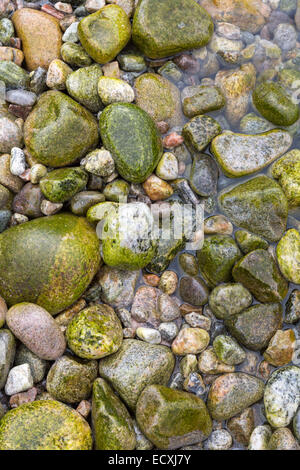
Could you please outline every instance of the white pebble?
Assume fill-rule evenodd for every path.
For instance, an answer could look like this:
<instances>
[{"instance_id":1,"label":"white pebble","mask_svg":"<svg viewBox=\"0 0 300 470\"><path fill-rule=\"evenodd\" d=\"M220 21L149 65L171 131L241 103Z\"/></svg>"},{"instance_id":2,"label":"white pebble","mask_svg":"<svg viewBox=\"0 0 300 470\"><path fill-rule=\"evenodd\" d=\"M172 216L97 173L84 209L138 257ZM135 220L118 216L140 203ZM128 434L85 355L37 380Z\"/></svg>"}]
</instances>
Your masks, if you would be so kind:
<instances>
[{"instance_id":1,"label":"white pebble","mask_svg":"<svg viewBox=\"0 0 300 470\"><path fill-rule=\"evenodd\" d=\"M160 344L161 340L161 335L159 331L155 329L151 328L143 327L139 327L136 331L136 335L141 339L146 342L152 344Z\"/></svg>"},{"instance_id":2,"label":"white pebble","mask_svg":"<svg viewBox=\"0 0 300 470\"><path fill-rule=\"evenodd\" d=\"M23 150L17 147L13 147L11 150L10 168L10 172L14 175L19 176L23 174L25 172L26 168L26 158L24 153Z\"/></svg>"},{"instance_id":3,"label":"white pebble","mask_svg":"<svg viewBox=\"0 0 300 470\"><path fill-rule=\"evenodd\" d=\"M18 366L13 367L9 372L5 387L5 393L10 396L27 390L33 387L33 380L29 364L25 363Z\"/></svg>"},{"instance_id":4,"label":"white pebble","mask_svg":"<svg viewBox=\"0 0 300 470\"><path fill-rule=\"evenodd\" d=\"M19 90L10 90L6 92L6 100L10 103L22 106L32 106L35 104L37 97L35 93L25 90L17 89Z\"/></svg>"},{"instance_id":5,"label":"white pebble","mask_svg":"<svg viewBox=\"0 0 300 470\"><path fill-rule=\"evenodd\" d=\"M75 43L79 41L77 32L79 23L80 22L74 22L67 28L62 37L62 41L65 42L70 42Z\"/></svg>"},{"instance_id":6,"label":"white pebble","mask_svg":"<svg viewBox=\"0 0 300 470\"><path fill-rule=\"evenodd\" d=\"M208 439L206 440L204 444L204 448L208 450L225 450L229 449L232 445L232 437L230 433L226 430L224 429L220 429L212 432Z\"/></svg>"}]
</instances>

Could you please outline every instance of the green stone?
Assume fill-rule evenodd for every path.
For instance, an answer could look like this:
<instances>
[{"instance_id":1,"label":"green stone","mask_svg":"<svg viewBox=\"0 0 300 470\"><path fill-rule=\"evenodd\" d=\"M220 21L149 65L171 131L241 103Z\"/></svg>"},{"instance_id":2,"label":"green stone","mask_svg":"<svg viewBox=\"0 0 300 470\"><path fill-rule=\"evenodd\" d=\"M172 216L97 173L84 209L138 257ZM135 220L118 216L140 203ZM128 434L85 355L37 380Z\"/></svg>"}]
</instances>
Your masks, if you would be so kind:
<instances>
[{"instance_id":1,"label":"green stone","mask_svg":"<svg viewBox=\"0 0 300 470\"><path fill-rule=\"evenodd\" d=\"M239 364L246 359L246 354L244 350L240 346L235 339L225 335L220 335L215 338L213 343L213 347L214 351L219 359L224 363L230 365L234 365Z\"/></svg>"},{"instance_id":2,"label":"green stone","mask_svg":"<svg viewBox=\"0 0 300 470\"><path fill-rule=\"evenodd\" d=\"M204 402L202 399L191 393L171 389L162 385L149 385L143 391L138 399L136 411L136 416L138 424L145 436L159 449L176 449L185 445L189 445L197 443L207 438L210 434L212 430L212 422Z\"/></svg>"},{"instance_id":3,"label":"green stone","mask_svg":"<svg viewBox=\"0 0 300 470\"><path fill-rule=\"evenodd\" d=\"M257 115L253 113L249 113L241 119L240 124L240 131L244 134L259 134L264 133L272 129L273 125L263 118L258 116Z\"/></svg>"},{"instance_id":4,"label":"green stone","mask_svg":"<svg viewBox=\"0 0 300 470\"><path fill-rule=\"evenodd\" d=\"M92 450L92 437L90 428L87 422L76 411L65 405L56 401L49 400L43 401L35 401L32 403L27 403L7 412L0 422L0 450Z\"/></svg>"},{"instance_id":5,"label":"green stone","mask_svg":"<svg viewBox=\"0 0 300 470\"><path fill-rule=\"evenodd\" d=\"M24 130L24 138L27 149L34 158L40 163L53 167L58 167L65 166L84 156L89 151L96 147L98 142L98 128L97 123L92 114L68 96L58 91L49 91L42 94L33 110L28 117L25 123Z\"/></svg>"},{"instance_id":6,"label":"green stone","mask_svg":"<svg viewBox=\"0 0 300 470\"><path fill-rule=\"evenodd\" d=\"M0 80L5 83L7 89L28 88L30 79L28 73L23 69L12 61L8 61L2 60L0 63Z\"/></svg>"},{"instance_id":7,"label":"green stone","mask_svg":"<svg viewBox=\"0 0 300 470\"><path fill-rule=\"evenodd\" d=\"M93 206L89 209L88 208L87 214L86 216L88 221L92 224L94 224L102 220L106 217L114 210L116 211L118 208L118 204L113 202L105 201L106 202L101 202Z\"/></svg>"},{"instance_id":8,"label":"green stone","mask_svg":"<svg viewBox=\"0 0 300 470\"><path fill-rule=\"evenodd\" d=\"M177 65L172 61L167 61L158 69L158 73L169 80L176 83L180 81L182 77L183 73Z\"/></svg>"},{"instance_id":9,"label":"green stone","mask_svg":"<svg viewBox=\"0 0 300 470\"><path fill-rule=\"evenodd\" d=\"M217 121L211 117L207 115L201 115L193 118L183 127L182 134L184 138L185 143L189 149L192 153L196 151L200 152L205 149L208 145L217 135L221 134L222 130L221 127Z\"/></svg>"},{"instance_id":10,"label":"green stone","mask_svg":"<svg viewBox=\"0 0 300 470\"><path fill-rule=\"evenodd\" d=\"M78 25L78 37L83 47L86 51L97 63L104 64L113 60L126 45L130 38L131 32L131 28L129 19L124 10L119 5L107 5L96 12L83 18Z\"/></svg>"},{"instance_id":11,"label":"green stone","mask_svg":"<svg viewBox=\"0 0 300 470\"><path fill-rule=\"evenodd\" d=\"M267 251L263 249L259 249L253 251L246 255L235 264L232 273L235 281L243 284L255 297L259 302L278 302L284 299L288 291L288 284L281 274L276 264L272 255Z\"/></svg>"},{"instance_id":12,"label":"green stone","mask_svg":"<svg viewBox=\"0 0 300 470\"><path fill-rule=\"evenodd\" d=\"M283 190L287 198L288 202L290 208L292 208L300 206L300 152L297 148L289 152L281 158L274 163L271 168L271 173L273 178L277 179Z\"/></svg>"},{"instance_id":13,"label":"green stone","mask_svg":"<svg viewBox=\"0 0 300 470\"><path fill-rule=\"evenodd\" d=\"M5 187L1 184L0 185L0 209L3 210L10 210L12 207L13 198L13 194Z\"/></svg>"},{"instance_id":14,"label":"green stone","mask_svg":"<svg viewBox=\"0 0 300 470\"><path fill-rule=\"evenodd\" d=\"M205 46L209 41L213 33L213 24L210 16L205 10L192 0L173 0L170 4L170 0L143 0L136 9L134 14L132 35L133 41L145 55L153 59L161 58L174 55L182 51Z\"/></svg>"},{"instance_id":15,"label":"green stone","mask_svg":"<svg viewBox=\"0 0 300 470\"><path fill-rule=\"evenodd\" d=\"M114 158L118 173L126 180L130 182L139 183L143 182L148 178L155 168L162 155L162 147L161 140L154 122L147 113L135 105L122 103L120 104L115 103L105 108L100 117L100 133L105 148L111 152Z\"/></svg>"},{"instance_id":16,"label":"green stone","mask_svg":"<svg viewBox=\"0 0 300 470\"><path fill-rule=\"evenodd\" d=\"M151 237L153 226L153 217L150 210L146 204L142 203L133 203L131 204L122 204L114 210L111 210L103 225L101 236L102 240L102 249L104 262L109 266L125 269L134 270L143 268L153 259L156 242Z\"/></svg>"},{"instance_id":17,"label":"green stone","mask_svg":"<svg viewBox=\"0 0 300 470\"><path fill-rule=\"evenodd\" d=\"M68 325L66 335L69 348L78 356L85 359L98 359L113 354L120 348L123 339L122 326L117 316L114 311L110 306L103 304L99 304L89 307L76 314Z\"/></svg>"},{"instance_id":18,"label":"green stone","mask_svg":"<svg viewBox=\"0 0 300 470\"><path fill-rule=\"evenodd\" d=\"M299 118L299 108L298 104L295 104L282 86L277 83L271 82L263 82L253 91L253 102L257 110L269 121L279 126L289 126L295 123Z\"/></svg>"},{"instance_id":19,"label":"green stone","mask_svg":"<svg viewBox=\"0 0 300 470\"><path fill-rule=\"evenodd\" d=\"M71 198L70 205L72 213L76 215L85 215L89 208L94 206L99 203L104 202L105 198L103 194L97 191L81 191Z\"/></svg>"},{"instance_id":20,"label":"green stone","mask_svg":"<svg viewBox=\"0 0 300 470\"><path fill-rule=\"evenodd\" d=\"M66 87L69 95L81 104L92 112L97 113L102 107L101 100L98 94L98 80L102 75L102 71L100 65L95 64L90 66L80 68L70 74L67 78L66 83Z\"/></svg>"},{"instance_id":21,"label":"green stone","mask_svg":"<svg viewBox=\"0 0 300 470\"><path fill-rule=\"evenodd\" d=\"M226 319L231 316L239 313L251 305L252 301L252 297L249 291L242 285L238 283L225 283L227 284L222 284L214 288L211 293L209 299L209 307L218 319Z\"/></svg>"},{"instance_id":22,"label":"green stone","mask_svg":"<svg viewBox=\"0 0 300 470\"><path fill-rule=\"evenodd\" d=\"M279 267L282 273L287 280L300 285L300 236L299 232L295 229L289 229L279 242L277 246L276 251Z\"/></svg>"},{"instance_id":23,"label":"green stone","mask_svg":"<svg viewBox=\"0 0 300 470\"><path fill-rule=\"evenodd\" d=\"M175 85L165 78L157 74L151 73L146 73L139 76L135 81L134 86L136 94L136 104L150 115L155 122L164 121L168 123L170 127L180 124L181 111L180 98L180 91Z\"/></svg>"},{"instance_id":24,"label":"green stone","mask_svg":"<svg viewBox=\"0 0 300 470\"><path fill-rule=\"evenodd\" d=\"M0 294L10 306L22 302L29 302L38 304L52 314L56 314L74 303L87 288L97 271L100 264L99 241L95 232L85 219L69 214L59 214L36 219L29 222L9 228L0 235Z\"/></svg>"},{"instance_id":25,"label":"green stone","mask_svg":"<svg viewBox=\"0 0 300 470\"><path fill-rule=\"evenodd\" d=\"M96 450L134 450L136 443L136 438L132 420L126 408L119 398L114 393L112 389L104 379L98 378L94 383L93 387L92 408L92 423L95 439L95 446Z\"/></svg>"},{"instance_id":26,"label":"green stone","mask_svg":"<svg viewBox=\"0 0 300 470\"><path fill-rule=\"evenodd\" d=\"M63 355L52 366L47 376L47 382L46 387L49 394L56 400L67 403L76 403L89 398L92 388L94 380L97 378L98 366L95 360L88 361L67 355Z\"/></svg>"},{"instance_id":27,"label":"green stone","mask_svg":"<svg viewBox=\"0 0 300 470\"><path fill-rule=\"evenodd\" d=\"M225 235L217 234L205 238L202 248L197 253L198 262L201 274L206 279L210 286L215 286L222 282L229 282L232 278L232 269L235 263L240 259L242 255L237 245L232 237Z\"/></svg>"},{"instance_id":28,"label":"green stone","mask_svg":"<svg viewBox=\"0 0 300 470\"><path fill-rule=\"evenodd\" d=\"M222 211L234 224L265 238L271 242L279 240L285 231L288 212L288 206L286 198L281 188L276 182L264 175L260 175L251 179L232 188L226 189L219 195L219 204Z\"/></svg>"},{"instance_id":29,"label":"green stone","mask_svg":"<svg viewBox=\"0 0 300 470\"><path fill-rule=\"evenodd\" d=\"M86 185L88 180L88 176L85 171L78 167L72 168L63 168L52 171L45 176L40 180L40 187L43 194L48 200L55 203L64 202L68 200L77 193L83 189Z\"/></svg>"},{"instance_id":30,"label":"green stone","mask_svg":"<svg viewBox=\"0 0 300 470\"><path fill-rule=\"evenodd\" d=\"M190 276L197 276L199 270L196 258L191 254L187 253L183 253L179 255L179 263L181 268L184 272Z\"/></svg>"},{"instance_id":31,"label":"green stone","mask_svg":"<svg viewBox=\"0 0 300 470\"><path fill-rule=\"evenodd\" d=\"M212 141L211 150L221 167L225 175L229 177L239 177L254 173L264 168L276 159L283 155L289 149L292 144L293 139L289 133L280 129L275 129L259 135L251 135L237 134L230 132L226 132L218 136Z\"/></svg>"},{"instance_id":32,"label":"green stone","mask_svg":"<svg viewBox=\"0 0 300 470\"><path fill-rule=\"evenodd\" d=\"M0 42L5 46L9 46L10 42L10 38L14 36L14 28L13 24L11 20L7 18L2 18L0 21Z\"/></svg>"},{"instance_id":33,"label":"green stone","mask_svg":"<svg viewBox=\"0 0 300 470\"><path fill-rule=\"evenodd\" d=\"M278 80L281 85L288 88L293 89L293 83L300 80L300 71L296 69L286 68L284 68L278 72Z\"/></svg>"},{"instance_id":34,"label":"green stone","mask_svg":"<svg viewBox=\"0 0 300 470\"><path fill-rule=\"evenodd\" d=\"M213 111L221 109L225 104L225 99L221 91L218 87L214 86L198 86L195 91L197 92L188 97L183 100L183 110L185 115L189 118L199 115L207 113Z\"/></svg>"},{"instance_id":35,"label":"green stone","mask_svg":"<svg viewBox=\"0 0 300 470\"><path fill-rule=\"evenodd\" d=\"M269 246L268 242L261 237L260 237L249 232L245 230L237 230L235 233L235 237L238 244L241 250L244 254L250 253L250 252L258 249L262 249L267 250Z\"/></svg>"},{"instance_id":36,"label":"green stone","mask_svg":"<svg viewBox=\"0 0 300 470\"><path fill-rule=\"evenodd\" d=\"M74 66L81 67L90 66L92 63L92 59L83 48L83 47L78 44L70 42L65 42L61 48L61 55L63 60L68 64Z\"/></svg>"},{"instance_id":37,"label":"green stone","mask_svg":"<svg viewBox=\"0 0 300 470\"><path fill-rule=\"evenodd\" d=\"M128 183L126 181L119 179L118 179L106 185L103 194L107 200L115 202L123 202L123 203L127 201L127 197L129 193L130 188Z\"/></svg>"},{"instance_id":38,"label":"green stone","mask_svg":"<svg viewBox=\"0 0 300 470\"><path fill-rule=\"evenodd\" d=\"M8 374L10 370L13 365L14 361L16 346L15 338L11 332L7 329L0 329L0 391L5 385Z\"/></svg>"},{"instance_id":39,"label":"green stone","mask_svg":"<svg viewBox=\"0 0 300 470\"><path fill-rule=\"evenodd\" d=\"M174 368L175 362L173 354L168 347L159 345L153 345L145 342L132 339L125 339L121 347L117 353L100 361L99 369L101 377L108 381L120 396L130 409L134 410L138 399L143 389L148 385L156 384L163 385L167 385Z\"/></svg>"},{"instance_id":40,"label":"green stone","mask_svg":"<svg viewBox=\"0 0 300 470\"><path fill-rule=\"evenodd\" d=\"M119 63L120 67L123 71L132 72L144 72L147 68L145 60L142 55L134 54L136 53L123 53L118 55L117 59Z\"/></svg>"},{"instance_id":41,"label":"green stone","mask_svg":"<svg viewBox=\"0 0 300 470\"><path fill-rule=\"evenodd\" d=\"M274 303L272 304L257 304L238 314L230 317L226 320L226 325L232 335L242 344L251 350L258 351L267 347L270 340L282 324L282 306L278 303Z\"/></svg>"}]
</instances>

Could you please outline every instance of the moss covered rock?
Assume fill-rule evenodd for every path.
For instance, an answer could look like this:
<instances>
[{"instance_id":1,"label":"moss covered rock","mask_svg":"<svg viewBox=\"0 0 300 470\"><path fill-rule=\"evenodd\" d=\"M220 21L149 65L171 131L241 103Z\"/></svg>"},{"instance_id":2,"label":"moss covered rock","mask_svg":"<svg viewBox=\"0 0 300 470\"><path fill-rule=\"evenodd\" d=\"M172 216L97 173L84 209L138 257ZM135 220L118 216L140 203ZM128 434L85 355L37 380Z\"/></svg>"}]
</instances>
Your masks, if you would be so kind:
<instances>
[{"instance_id":1,"label":"moss covered rock","mask_svg":"<svg viewBox=\"0 0 300 470\"><path fill-rule=\"evenodd\" d=\"M281 158L275 162L272 166L271 171L273 178L277 179L283 190L287 198L288 202L290 208L294 208L300 206L300 152L297 148L289 152Z\"/></svg>"},{"instance_id":2,"label":"moss covered rock","mask_svg":"<svg viewBox=\"0 0 300 470\"><path fill-rule=\"evenodd\" d=\"M74 410L65 405L53 400L45 400L24 404L7 412L0 422L0 450L91 450L92 446L92 437L90 428L87 422Z\"/></svg>"},{"instance_id":3,"label":"moss covered rock","mask_svg":"<svg viewBox=\"0 0 300 470\"><path fill-rule=\"evenodd\" d=\"M276 250L278 262L281 271L284 276L288 280L297 284L300 284L300 236L299 232L295 229L289 229L286 233L281 239L278 244Z\"/></svg>"},{"instance_id":4,"label":"moss covered rock","mask_svg":"<svg viewBox=\"0 0 300 470\"><path fill-rule=\"evenodd\" d=\"M130 339L126 339L117 353L100 361L99 369L100 375L110 383L120 396L131 409L135 409L138 398L143 389L148 385L156 384L167 385L174 368L175 362L174 357L169 348L159 345L154 345L141 341Z\"/></svg>"},{"instance_id":5,"label":"moss covered rock","mask_svg":"<svg viewBox=\"0 0 300 470\"><path fill-rule=\"evenodd\" d=\"M236 186L225 190L219 195L219 204L221 209L230 220L237 225L256 234L265 238L269 241L278 241L284 233L286 226L288 210L287 200L281 188L276 182L264 175L260 175Z\"/></svg>"},{"instance_id":6,"label":"moss covered rock","mask_svg":"<svg viewBox=\"0 0 300 470\"><path fill-rule=\"evenodd\" d=\"M112 154L114 158L117 170L125 180L136 183L140 183L145 181L155 168L162 155L162 147L161 140L156 127L153 121L148 114L137 106L132 104L113 104L105 108L100 117L100 133L104 145Z\"/></svg>"},{"instance_id":7,"label":"moss covered rock","mask_svg":"<svg viewBox=\"0 0 300 470\"><path fill-rule=\"evenodd\" d=\"M93 388L92 411L92 423L95 436L95 444L96 450L134 450L136 443L136 438L132 420L129 413L124 405L118 397L114 393L112 389L104 379L98 378L94 383Z\"/></svg>"},{"instance_id":8,"label":"moss covered rock","mask_svg":"<svg viewBox=\"0 0 300 470\"><path fill-rule=\"evenodd\" d=\"M66 336L69 348L78 356L87 359L99 359L114 353L120 348L123 339L122 328L120 321L112 308L104 304L99 304L87 308L79 312L71 321L68 325Z\"/></svg>"},{"instance_id":9,"label":"moss covered rock","mask_svg":"<svg viewBox=\"0 0 300 470\"><path fill-rule=\"evenodd\" d=\"M232 237L225 235L217 234L205 238L202 248L197 253L198 262L200 271L203 276L212 287L222 282L229 282L232 278L231 272L235 263L241 258L242 254Z\"/></svg>"},{"instance_id":10,"label":"moss covered rock","mask_svg":"<svg viewBox=\"0 0 300 470\"><path fill-rule=\"evenodd\" d=\"M47 375L47 390L54 399L67 403L76 403L81 401L81 400L89 398L94 380L97 378L98 366L95 360L86 361L69 355L64 355L57 360L52 366Z\"/></svg>"},{"instance_id":11,"label":"moss covered rock","mask_svg":"<svg viewBox=\"0 0 300 470\"><path fill-rule=\"evenodd\" d=\"M13 62L9 61L2 60L0 63L0 80L5 83L7 89L27 88L29 84L30 78L28 73L24 69Z\"/></svg>"},{"instance_id":12,"label":"moss covered rock","mask_svg":"<svg viewBox=\"0 0 300 470\"><path fill-rule=\"evenodd\" d=\"M40 187L45 197L52 202L64 202L68 200L77 193L83 189L86 185L88 180L88 176L85 171L78 167L73 167L71 168L63 168L55 170L49 173L40 180Z\"/></svg>"},{"instance_id":13,"label":"moss covered rock","mask_svg":"<svg viewBox=\"0 0 300 470\"><path fill-rule=\"evenodd\" d=\"M185 116L191 118L195 116L207 113L213 111L221 109L225 104L225 99L221 91L218 87L214 86L197 86L194 93L191 93L191 96L185 97L183 100L183 109Z\"/></svg>"},{"instance_id":14,"label":"moss covered rock","mask_svg":"<svg viewBox=\"0 0 300 470\"><path fill-rule=\"evenodd\" d=\"M238 261L234 267L232 273L235 280L241 283L261 302L277 302L283 300L288 291L288 284L284 278L282 277L272 256L268 251L259 249L251 252Z\"/></svg>"},{"instance_id":15,"label":"moss covered rock","mask_svg":"<svg viewBox=\"0 0 300 470\"><path fill-rule=\"evenodd\" d=\"M216 137L212 142L211 149L226 176L231 177L239 177L254 173L268 165L287 151L291 145L293 140L290 134L284 130L276 129L265 133L257 135L253 135L235 134L231 132L226 132Z\"/></svg>"},{"instance_id":16,"label":"moss covered rock","mask_svg":"<svg viewBox=\"0 0 300 470\"><path fill-rule=\"evenodd\" d=\"M18 225L7 230L0 235L0 293L10 306L24 301L36 303L44 308L52 314L59 312L70 305L80 297L91 281L98 269L100 261L99 241L94 231L85 219L68 214L60 214L52 216L36 219L25 224Z\"/></svg>"},{"instance_id":17,"label":"moss covered rock","mask_svg":"<svg viewBox=\"0 0 300 470\"><path fill-rule=\"evenodd\" d=\"M200 115L191 119L183 128L182 135L183 133L184 140L190 151L193 153L196 151L199 152L203 151L214 138L222 132L221 127L217 121L211 117L207 115Z\"/></svg>"},{"instance_id":18,"label":"moss covered rock","mask_svg":"<svg viewBox=\"0 0 300 470\"><path fill-rule=\"evenodd\" d=\"M90 66L80 68L69 75L66 81L66 86L67 90L71 97L87 108L92 112L98 112L102 107L101 99L98 94L98 82L99 78L103 75L100 65L95 64Z\"/></svg>"},{"instance_id":19,"label":"moss covered rock","mask_svg":"<svg viewBox=\"0 0 300 470\"><path fill-rule=\"evenodd\" d=\"M237 230L235 233L235 237L238 244L243 253L246 254L257 249L263 249L267 250L269 246L268 242L261 237L260 237L245 230Z\"/></svg>"},{"instance_id":20,"label":"moss covered rock","mask_svg":"<svg viewBox=\"0 0 300 470\"><path fill-rule=\"evenodd\" d=\"M28 117L25 123L24 132L24 138L27 149L38 162L57 167L65 166L75 161L83 156L97 145L98 141L98 130L97 123L92 114L71 98L61 92L52 90L42 94L33 110Z\"/></svg>"},{"instance_id":21,"label":"moss covered rock","mask_svg":"<svg viewBox=\"0 0 300 470\"><path fill-rule=\"evenodd\" d=\"M257 110L269 121L279 126L289 126L295 123L299 118L299 108L298 104L295 104L282 86L277 83L271 82L263 82L253 91L253 102Z\"/></svg>"},{"instance_id":22,"label":"moss covered rock","mask_svg":"<svg viewBox=\"0 0 300 470\"><path fill-rule=\"evenodd\" d=\"M15 356L16 346L15 338L14 337L10 330L6 329L0 329L0 391L4 387L9 371L13 365Z\"/></svg>"},{"instance_id":23,"label":"moss covered rock","mask_svg":"<svg viewBox=\"0 0 300 470\"><path fill-rule=\"evenodd\" d=\"M78 25L78 36L82 45L88 54L98 63L103 64L112 61L126 45L130 38L131 32L130 22L127 15L121 7L117 5L107 5L96 12L83 18Z\"/></svg>"},{"instance_id":24,"label":"moss covered rock","mask_svg":"<svg viewBox=\"0 0 300 470\"><path fill-rule=\"evenodd\" d=\"M227 284L222 284L214 288L211 293L209 299L209 305L212 311L216 317L221 319L225 319L231 316L239 313L243 310L250 306L252 302L252 298L251 294L242 284L238 283L225 283Z\"/></svg>"},{"instance_id":25,"label":"moss covered rock","mask_svg":"<svg viewBox=\"0 0 300 470\"><path fill-rule=\"evenodd\" d=\"M213 32L213 24L211 19L207 12L192 0L173 0L171 4L168 0L145 0L139 3L134 15L132 36L134 42L145 55L153 59L165 57L175 54L184 50L202 47L209 42Z\"/></svg>"},{"instance_id":26,"label":"moss covered rock","mask_svg":"<svg viewBox=\"0 0 300 470\"><path fill-rule=\"evenodd\" d=\"M171 389L161 385L150 385L144 389L139 398L137 405L136 413L137 421L142 431L153 444L160 449L176 449L185 445L190 445L206 439L210 434L212 430L212 422L204 402L198 397L193 394L181 391Z\"/></svg>"}]
</instances>

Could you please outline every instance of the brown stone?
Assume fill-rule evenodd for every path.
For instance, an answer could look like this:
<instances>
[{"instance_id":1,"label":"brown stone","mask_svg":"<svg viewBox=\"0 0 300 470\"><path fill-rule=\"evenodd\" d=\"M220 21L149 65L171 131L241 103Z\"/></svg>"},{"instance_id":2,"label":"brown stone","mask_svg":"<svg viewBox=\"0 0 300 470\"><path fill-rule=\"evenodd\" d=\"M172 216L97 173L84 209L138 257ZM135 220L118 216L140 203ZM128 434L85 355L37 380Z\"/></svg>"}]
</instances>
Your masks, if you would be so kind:
<instances>
[{"instance_id":1,"label":"brown stone","mask_svg":"<svg viewBox=\"0 0 300 470\"><path fill-rule=\"evenodd\" d=\"M10 169L10 160L11 156L8 154L4 154L0 156L0 184L1 184L9 189L14 192L17 193L20 191L23 185L23 181L17 176L11 174Z\"/></svg>"},{"instance_id":2,"label":"brown stone","mask_svg":"<svg viewBox=\"0 0 300 470\"><path fill-rule=\"evenodd\" d=\"M22 42L27 68L34 71L37 67L41 67L47 69L51 61L60 57L60 50L62 43L62 34L58 20L44 12L26 8L22 8L14 13L12 18L16 31Z\"/></svg>"},{"instance_id":3,"label":"brown stone","mask_svg":"<svg viewBox=\"0 0 300 470\"><path fill-rule=\"evenodd\" d=\"M246 446L249 444L249 440L252 432L254 428L254 414L252 408L246 408L242 413L235 417L230 419L227 424L228 428L235 440L242 444Z\"/></svg>"},{"instance_id":4,"label":"brown stone","mask_svg":"<svg viewBox=\"0 0 300 470\"><path fill-rule=\"evenodd\" d=\"M25 392L18 393L14 395L12 395L9 401L10 406L11 408L15 408L26 403L29 403L34 401L37 395L37 388L34 387Z\"/></svg>"},{"instance_id":5,"label":"brown stone","mask_svg":"<svg viewBox=\"0 0 300 470\"><path fill-rule=\"evenodd\" d=\"M17 117L22 119L25 121L32 109L32 107L30 106L23 106L14 104L10 104L8 110Z\"/></svg>"},{"instance_id":6,"label":"brown stone","mask_svg":"<svg viewBox=\"0 0 300 470\"><path fill-rule=\"evenodd\" d=\"M264 359L274 366L282 366L288 364L292 359L295 347L295 343L296 339L294 331L291 329L286 330L278 330L275 334L271 339L267 348L264 354Z\"/></svg>"},{"instance_id":7,"label":"brown stone","mask_svg":"<svg viewBox=\"0 0 300 470\"><path fill-rule=\"evenodd\" d=\"M21 66L22 63L24 59L24 55L22 51L18 49L11 47L6 47L2 46L4 47L0 47L0 61L11 61L20 66Z\"/></svg>"}]
</instances>

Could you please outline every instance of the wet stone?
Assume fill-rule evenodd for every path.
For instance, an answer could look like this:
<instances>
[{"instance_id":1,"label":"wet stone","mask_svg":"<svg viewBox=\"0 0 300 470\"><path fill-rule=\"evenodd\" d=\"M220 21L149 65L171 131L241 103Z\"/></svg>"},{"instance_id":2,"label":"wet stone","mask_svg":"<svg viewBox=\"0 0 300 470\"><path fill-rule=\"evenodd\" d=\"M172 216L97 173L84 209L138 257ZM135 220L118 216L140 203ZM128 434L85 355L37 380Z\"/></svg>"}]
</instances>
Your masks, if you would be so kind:
<instances>
[{"instance_id":1,"label":"wet stone","mask_svg":"<svg viewBox=\"0 0 300 470\"><path fill-rule=\"evenodd\" d=\"M231 315L234 315L239 313L251 305L252 301L252 297L249 291L245 287L238 283L234 284L235 283L229 284L222 284L214 288L210 295L209 300L209 305L211 309L217 318L225 319L230 318Z\"/></svg>"},{"instance_id":2,"label":"wet stone","mask_svg":"<svg viewBox=\"0 0 300 470\"><path fill-rule=\"evenodd\" d=\"M183 128L183 134L184 140L191 152L197 151L200 152L205 149L208 145L215 137L221 133L221 127L218 122L211 117L206 115L201 116L197 116L191 119Z\"/></svg>"}]
</instances>

